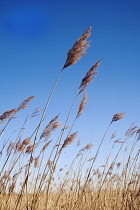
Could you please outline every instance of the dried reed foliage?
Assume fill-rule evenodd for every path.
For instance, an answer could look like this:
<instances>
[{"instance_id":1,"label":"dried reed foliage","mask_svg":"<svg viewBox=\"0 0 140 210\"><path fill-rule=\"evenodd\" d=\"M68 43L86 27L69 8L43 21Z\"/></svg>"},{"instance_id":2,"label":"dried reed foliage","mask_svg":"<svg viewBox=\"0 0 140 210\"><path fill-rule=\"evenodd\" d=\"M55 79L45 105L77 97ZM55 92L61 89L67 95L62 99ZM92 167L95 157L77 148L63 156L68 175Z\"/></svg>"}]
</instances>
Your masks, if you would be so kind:
<instances>
[{"instance_id":1,"label":"dried reed foliage","mask_svg":"<svg viewBox=\"0 0 140 210\"><path fill-rule=\"evenodd\" d=\"M28 146L27 147L25 153L31 154L34 150L35 149L34 145L30 145Z\"/></svg>"},{"instance_id":2,"label":"dried reed foliage","mask_svg":"<svg viewBox=\"0 0 140 210\"><path fill-rule=\"evenodd\" d=\"M41 152L44 152L52 141L51 139L50 141L45 144L42 149Z\"/></svg>"},{"instance_id":3,"label":"dried reed foliage","mask_svg":"<svg viewBox=\"0 0 140 210\"><path fill-rule=\"evenodd\" d=\"M77 115L77 117L75 118L77 118L83 113L85 106L87 102L87 93L85 92L82 100L80 104L79 109Z\"/></svg>"},{"instance_id":4,"label":"dried reed foliage","mask_svg":"<svg viewBox=\"0 0 140 210\"><path fill-rule=\"evenodd\" d=\"M0 120L2 121L6 119L12 119L12 118L15 114L21 110L26 109L28 107L29 101L30 103L32 99L36 97L33 96L30 96L30 97L23 101L21 105L16 109L11 109L13 110L6 111L0 116Z\"/></svg>"},{"instance_id":5,"label":"dried reed foliage","mask_svg":"<svg viewBox=\"0 0 140 210\"><path fill-rule=\"evenodd\" d=\"M90 41L87 41L87 40L91 34L91 31L92 27L89 27L81 37L77 40L73 46L68 52L66 61L63 68L64 70L67 67L69 67L74 64L77 64L75 63L83 57L83 56L87 54L86 51L89 46L90 48Z\"/></svg>"},{"instance_id":6,"label":"dried reed foliage","mask_svg":"<svg viewBox=\"0 0 140 210\"><path fill-rule=\"evenodd\" d=\"M40 115L41 110L42 112L41 107L37 107L32 114L31 118L32 116L32 118L37 116Z\"/></svg>"},{"instance_id":7,"label":"dried reed foliage","mask_svg":"<svg viewBox=\"0 0 140 210\"><path fill-rule=\"evenodd\" d=\"M117 131L116 131L112 134L111 139L112 139L116 137L117 135Z\"/></svg>"},{"instance_id":8,"label":"dried reed foliage","mask_svg":"<svg viewBox=\"0 0 140 210\"><path fill-rule=\"evenodd\" d=\"M0 120L2 120L2 121L6 119L11 119L16 112L17 114L17 109L11 109L13 110L6 111L0 116Z\"/></svg>"},{"instance_id":9,"label":"dried reed foliage","mask_svg":"<svg viewBox=\"0 0 140 210\"><path fill-rule=\"evenodd\" d=\"M27 138L23 140L21 144L19 139L19 141L18 141L15 147L15 152L17 150L23 152L25 150L26 146L32 143L30 140L30 138Z\"/></svg>"},{"instance_id":10,"label":"dried reed foliage","mask_svg":"<svg viewBox=\"0 0 140 210\"><path fill-rule=\"evenodd\" d=\"M39 158L41 157L37 156L38 157L34 158L34 167L37 168L39 167Z\"/></svg>"},{"instance_id":11,"label":"dried reed foliage","mask_svg":"<svg viewBox=\"0 0 140 210\"><path fill-rule=\"evenodd\" d=\"M44 156L40 153L45 151L51 142L52 141L47 141L51 134L56 128L61 127L61 123L57 121L59 116L57 116L51 120L44 130L40 137L39 142L32 145L29 137L21 141L22 135L20 132L14 144L11 140L4 153L6 156L4 166L0 173L0 210L23 209L42 209L67 209L78 210L87 209L91 210L96 209L100 210L123 209L139 209L139 202L140 190L138 185L140 176L138 172L139 168L138 164L139 148L137 152L137 147L127 151L124 159L121 164L116 158L121 150L119 150L112 163L108 165L107 160L106 164L99 167L97 164L93 165L99 155L99 150L108 130L108 128L96 152L94 157L84 152L91 150L92 146L91 142L81 149L72 162L66 174L67 179L63 179L63 173L65 173L65 166L59 169L62 174L62 182L53 183L57 166L57 159L54 158L55 154L59 156L61 151L75 140L77 133L69 134L63 144L57 143L55 144L54 148L59 146L60 150L47 157L45 162L47 162L42 174L43 158L39 162L39 158ZM90 33L91 27L85 33L75 44L69 52L64 68L76 63L85 53L86 48L88 45L87 39ZM122 143L121 148L127 144L126 138L133 137L134 133L137 135L132 145L135 146L140 138L140 130L136 126L132 124L125 134L124 142L121 138L113 142L113 146L115 143ZM100 62L98 62L90 70L82 81L79 92L83 92L97 74L97 68ZM6 112L0 116L0 120L12 119L14 114L23 109L27 108L29 102L35 97L31 96L22 103L18 108ZM77 118L81 115L85 107L87 96L85 93L79 107ZM112 122L117 121L124 118L125 114L123 113L118 113L113 116ZM36 108L31 117L37 116L40 112L40 108ZM37 146L43 142L45 142L38 156ZM36 158L32 156L29 161L29 157L25 153L30 154L35 149ZM29 171L30 164L33 163L32 172ZM112 139L116 137L116 132L114 132L111 137ZM132 156L132 152L135 152L135 148L137 153ZM12 157L10 155L13 149L14 153ZM103 169L105 169L105 173L101 173ZM40 141L41 138L47 138L44 140ZM83 165L87 163L92 166ZM82 158L77 158L80 154ZM20 184L19 182L22 177L22 181ZM66 125L63 130L67 129ZM78 141L77 146L81 143ZM8 159L7 155L12 159ZM15 152L20 151L20 154ZM46 196L48 200L46 201ZM15 208L15 203L17 204Z\"/></svg>"},{"instance_id":12,"label":"dried reed foliage","mask_svg":"<svg viewBox=\"0 0 140 210\"><path fill-rule=\"evenodd\" d=\"M55 118L53 118L45 128L40 137L40 139L44 138L48 139L51 135L52 132L56 129L60 127L61 127L61 123L62 122L58 121L57 120L59 116L58 114Z\"/></svg>"},{"instance_id":13,"label":"dried reed foliage","mask_svg":"<svg viewBox=\"0 0 140 210\"><path fill-rule=\"evenodd\" d=\"M17 153L16 152L19 148L21 144L21 140L20 139L16 142L15 147L15 151L13 152Z\"/></svg>"},{"instance_id":14,"label":"dried reed foliage","mask_svg":"<svg viewBox=\"0 0 140 210\"><path fill-rule=\"evenodd\" d=\"M126 131L125 135L127 138L131 138L132 136L138 132L138 127L133 124L135 123L131 124L127 131Z\"/></svg>"},{"instance_id":15,"label":"dried reed foliage","mask_svg":"<svg viewBox=\"0 0 140 210\"><path fill-rule=\"evenodd\" d=\"M125 117L125 113L118 113L114 115L112 119L112 122L120 120L124 118Z\"/></svg>"},{"instance_id":16,"label":"dried reed foliage","mask_svg":"<svg viewBox=\"0 0 140 210\"><path fill-rule=\"evenodd\" d=\"M7 149L7 155L11 153L11 152L14 148L15 145L11 140Z\"/></svg>"},{"instance_id":17,"label":"dried reed foliage","mask_svg":"<svg viewBox=\"0 0 140 210\"><path fill-rule=\"evenodd\" d=\"M77 133L79 132L76 132L72 134L68 137L67 137L62 146L62 149L66 147L72 143L75 139L77 137Z\"/></svg>"},{"instance_id":18,"label":"dried reed foliage","mask_svg":"<svg viewBox=\"0 0 140 210\"><path fill-rule=\"evenodd\" d=\"M35 96L31 96L29 97L25 100L23 101L21 105L17 108L17 111L20 111L27 108L28 107L30 102L35 98Z\"/></svg>"},{"instance_id":19,"label":"dried reed foliage","mask_svg":"<svg viewBox=\"0 0 140 210\"><path fill-rule=\"evenodd\" d=\"M94 144L90 143L88 144L79 151L80 152L84 152L84 151L92 149L93 145Z\"/></svg>"},{"instance_id":20,"label":"dried reed foliage","mask_svg":"<svg viewBox=\"0 0 140 210\"><path fill-rule=\"evenodd\" d=\"M30 138L25 138L27 139L24 139L22 143L23 145L27 145L32 143L30 140Z\"/></svg>"},{"instance_id":21,"label":"dried reed foliage","mask_svg":"<svg viewBox=\"0 0 140 210\"><path fill-rule=\"evenodd\" d=\"M79 94L84 91L85 91L86 87L91 83L98 73L97 68L100 64L100 63L102 60L101 59L95 63L94 66L92 66L90 70L87 72L85 77L83 78L79 88Z\"/></svg>"}]
</instances>

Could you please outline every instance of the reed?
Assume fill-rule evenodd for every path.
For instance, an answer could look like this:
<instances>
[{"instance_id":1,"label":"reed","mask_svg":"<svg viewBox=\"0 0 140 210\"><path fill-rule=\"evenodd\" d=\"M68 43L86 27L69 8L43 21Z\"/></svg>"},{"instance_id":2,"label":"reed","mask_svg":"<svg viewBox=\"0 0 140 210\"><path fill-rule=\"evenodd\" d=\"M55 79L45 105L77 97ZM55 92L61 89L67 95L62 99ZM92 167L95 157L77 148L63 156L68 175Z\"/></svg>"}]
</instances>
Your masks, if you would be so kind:
<instances>
[{"instance_id":1,"label":"reed","mask_svg":"<svg viewBox=\"0 0 140 210\"><path fill-rule=\"evenodd\" d=\"M118 123L125 118L125 112L119 112L113 115L107 128L102 138L92 144L92 140L87 142L82 147L78 136L79 130L73 132L75 125L81 117L86 107L88 96L88 87L98 74L98 69L102 60L98 60L87 72L81 80L80 86L76 89L76 94L71 104L65 120L61 123L61 115L57 115L50 120L46 115L51 99L64 70L69 67L78 62L83 56L87 54L87 50L90 46L88 39L91 34L91 26L83 34L74 44L67 54L65 63L59 74L47 100L46 104L44 108L38 107L28 116L24 116L24 111L30 104L35 97L31 96L26 99L17 107L9 110L0 115L0 124L1 128L0 135L1 139L0 152L0 210L58 210L62 209L73 210L81 210L85 209L92 210L98 210L139 209L139 204L140 190L139 186L140 178L139 171L140 167L139 160L140 151L139 147L140 133L140 128L133 123L127 130L123 138L118 138L118 131L113 132L108 143L108 154L102 152L102 149L108 137L109 131L112 131L112 124ZM17 133L9 133L10 127L21 116L25 119L23 124ZM34 124L34 119L37 119L37 124L31 133L27 132L27 128ZM76 109L76 114L73 118L71 125L68 124L73 111ZM81 96L81 100L78 109L75 105ZM67 159L67 166L59 166ZM71 153L73 147L77 153ZM101 158L104 163L100 165ZM42 127L45 122L46 126ZM6 140L7 133L9 136ZM74 148L74 144L78 146ZM70 159L67 158L70 154Z\"/></svg>"}]
</instances>

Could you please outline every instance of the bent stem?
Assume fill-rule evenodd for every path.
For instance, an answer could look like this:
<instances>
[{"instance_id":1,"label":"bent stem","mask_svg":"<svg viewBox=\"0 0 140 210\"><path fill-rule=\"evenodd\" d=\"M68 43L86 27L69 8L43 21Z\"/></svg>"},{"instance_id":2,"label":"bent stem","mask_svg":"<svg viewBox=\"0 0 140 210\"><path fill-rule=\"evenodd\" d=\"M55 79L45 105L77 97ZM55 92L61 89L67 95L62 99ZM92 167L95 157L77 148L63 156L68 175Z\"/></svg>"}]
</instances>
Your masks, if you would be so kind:
<instances>
[{"instance_id":1,"label":"bent stem","mask_svg":"<svg viewBox=\"0 0 140 210\"><path fill-rule=\"evenodd\" d=\"M27 174L25 178L25 180L22 186L21 192L20 193L17 199L16 206L15 205L15 210L17 210L18 206L18 205L20 202L20 200L22 196L23 191L28 182L29 174L30 167L32 162L33 157L33 153L37 138L38 134L39 131L42 123L45 117L46 112L48 107L53 94L58 83L63 71L63 67L59 74L53 87L50 94L45 107L41 117L41 119L36 129L35 130L35 135L33 145L33 151L31 153L28 167Z\"/></svg>"}]
</instances>

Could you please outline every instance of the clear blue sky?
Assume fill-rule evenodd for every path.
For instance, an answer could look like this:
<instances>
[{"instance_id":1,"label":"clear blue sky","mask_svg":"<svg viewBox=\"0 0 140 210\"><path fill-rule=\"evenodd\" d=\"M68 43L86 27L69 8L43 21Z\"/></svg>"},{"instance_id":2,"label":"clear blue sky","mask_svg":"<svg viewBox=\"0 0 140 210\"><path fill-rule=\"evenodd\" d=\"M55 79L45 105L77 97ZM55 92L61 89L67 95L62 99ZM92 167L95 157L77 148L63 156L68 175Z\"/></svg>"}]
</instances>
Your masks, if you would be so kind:
<instances>
[{"instance_id":1,"label":"clear blue sky","mask_svg":"<svg viewBox=\"0 0 140 210\"><path fill-rule=\"evenodd\" d=\"M140 108L140 99L139 95L140 85L140 2L137 0L77 0L73 1L59 0L44 1L38 0L34 1L28 0L20 1L2 0L0 3L0 94L1 98L0 105L0 114L7 110L17 107L22 101L32 95L36 96L29 109L30 113L35 108L39 106L44 106L46 102L54 82L65 61L67 52L73 45L76 39L81 36L86 29L91 25L93 26L92 33L90 40L92 40L92 47L88 49L89 54L85 56L75 65L65 70L60 81L49 108L46 123L57 114L61 113L60 120L64 120L80 83L82 79L93 64L99 59L103 59L100 67L98 68L99 72L98 76L88 88L88 103L85 111L76 125L74 131L79 130L79 137L84 145L90 141L91 134L93 129L95 133L95 141L98 141L97 135L101 138L113 115L118 112L126 112L127 117L122 121L114 123L111 132L123 128L124 132L132 122L136 121L139 126ZM76 105L73 117L77 110L80 98Z\"/></svg>"}]
</instances>

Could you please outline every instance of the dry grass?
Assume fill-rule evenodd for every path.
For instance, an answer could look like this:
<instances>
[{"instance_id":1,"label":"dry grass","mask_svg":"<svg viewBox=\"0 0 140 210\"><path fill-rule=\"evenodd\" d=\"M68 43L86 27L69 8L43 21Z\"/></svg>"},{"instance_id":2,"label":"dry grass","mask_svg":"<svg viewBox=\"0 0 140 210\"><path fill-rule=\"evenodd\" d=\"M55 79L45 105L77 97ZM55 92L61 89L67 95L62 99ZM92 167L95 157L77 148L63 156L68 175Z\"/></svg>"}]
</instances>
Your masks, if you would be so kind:
<instances>
[{"instance_id":1,"label":"dry grass","mask_svg":"<svg viewBox=\"0 0 140 210\"><path fill-rule=\"evenodd\" d=\"M136 125L132 124L128 129L122 139L117 139L117 132L114 132L111 137L107 156L100 152L109 131L114 123L121 120L125 117L125 113L116 113L112 118L108 127L100 141L97 149L93 151L93 144L90 142L80 149L80 142L77 138L78 132L71 132L75 124L84 111L87 102L87 87L93 80L98 73L97 68L99 67L101 60L95 63L82 80L71 106L63 127L58 115L51 119L43 129L43 124L46 120L45 115L56 87L64 69L74 64L86 54L86 50L90 46L87 40L91 33L91 26L86 31L75 43L73 47L69 50L65 64L57 78L48 98L45 108L41 111L40 107L36 108L31 115L26 117L24 122L16 137L12 138L13 132L5 141L5 134L7 134L11 124L13 126L16 115L27 108L35 96L32 96L23 101L18 107L4 112L0 117L0 123L1 129L0 134L1 138L0 157L0 210L57 210L61 209L72 210L125 210L129 209L138 210L139 208L140 189L139 184L140 177L139 172L140 167L139 162L139 155L140 151L139 146L140 134L140 130ZM67 158L67 154L72 151L69 149L70 145L77 140L77 152L74 158L71 152L71 158L66 166L59 168L59 162ZM81 101L72 125L68 126L69 118L74 107L76 101L82 93L83 97ZM26 136L26 130L34 118L38 117L38 122L33 132ZM104 164L100 166L99 161L104 158ZM58 137L52 134L56 132L59 133ZM63 154L63 159L60 158Z\"/></svg>"}]
</instances>

